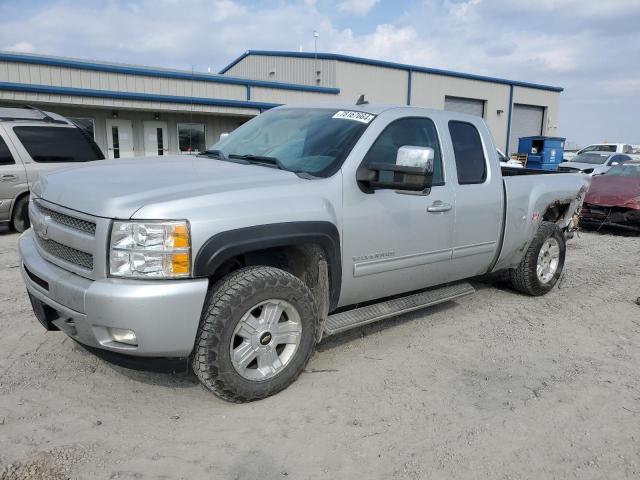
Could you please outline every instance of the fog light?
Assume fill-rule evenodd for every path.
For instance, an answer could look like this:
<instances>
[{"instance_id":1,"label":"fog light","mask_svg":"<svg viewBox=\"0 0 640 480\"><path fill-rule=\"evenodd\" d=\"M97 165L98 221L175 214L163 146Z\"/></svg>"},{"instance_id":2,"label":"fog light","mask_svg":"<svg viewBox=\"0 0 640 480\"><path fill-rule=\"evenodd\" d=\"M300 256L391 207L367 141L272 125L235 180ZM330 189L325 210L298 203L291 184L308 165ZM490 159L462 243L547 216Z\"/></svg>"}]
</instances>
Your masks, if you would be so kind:
<instances>
[{"instance_id":1,"label":"fog light","mask_svg":"<svg viewBox=\"0 0 640 480\"><path fill-rule=\"evenodd\" d=\"M138 346L136 334L132 330L116 328L108 327L107 330L109 335L113 341L130 345L134 346Z\"/></svg>"}]
</instances>

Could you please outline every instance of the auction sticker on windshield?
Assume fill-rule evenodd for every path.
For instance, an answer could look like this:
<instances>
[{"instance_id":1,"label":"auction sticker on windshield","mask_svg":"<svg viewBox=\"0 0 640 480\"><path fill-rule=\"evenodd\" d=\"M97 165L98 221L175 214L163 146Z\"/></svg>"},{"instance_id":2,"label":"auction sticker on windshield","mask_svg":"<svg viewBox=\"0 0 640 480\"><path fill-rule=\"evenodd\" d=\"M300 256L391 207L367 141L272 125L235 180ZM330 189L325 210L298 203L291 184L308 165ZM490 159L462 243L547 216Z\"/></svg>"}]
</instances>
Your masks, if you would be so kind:
<instances>
[{"instance_id":1,"label":"auction sticker on windshield","mask_svg":"<svg viewBox=\"0 0 640 480\"><path fill-rule=\"evenodd\" d=\"M332 118L341 119L345 119L352 120L367 124L371 122L375 116L375 115L363 112L353 111L339 111L334 114Z\"/></svg>"}]
</instances>

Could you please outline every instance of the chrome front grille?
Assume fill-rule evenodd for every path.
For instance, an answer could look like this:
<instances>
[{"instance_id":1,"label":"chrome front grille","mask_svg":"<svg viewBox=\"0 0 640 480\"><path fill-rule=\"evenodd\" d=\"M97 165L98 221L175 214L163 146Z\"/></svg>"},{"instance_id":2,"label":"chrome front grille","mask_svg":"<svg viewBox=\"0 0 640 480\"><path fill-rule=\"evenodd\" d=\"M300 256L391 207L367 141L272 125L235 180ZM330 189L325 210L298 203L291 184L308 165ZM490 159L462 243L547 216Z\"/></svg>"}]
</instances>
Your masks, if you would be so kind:
<instances>
[{"instance_id":1,"label":"chrome front grille","mask_svg":"<svg viewBox=\"0 0 640 480\"><path fill-rule=\"evenodd\" d=\"M88 278L96 279L102 277L105 271L103 264L106 255L101 247L101 241L107 234L110 223L109 220L78 212L52 203L40 198L33 198L29 206L29 214L36 243L39 252L46 260L66 270Z\"/></svg>"},{"instance_id":2,"label":"chrome front grille","mask_svg":"<svg viewBox=\"0 0 640 480\"><path fill-rule=\"evenodd\" d=\"M90 221L84 220L59 212L53 210L42 205L36 200L34 204L36 208L42 215L51 217L50 218L55 222L68 227L88 234L94 236L96 229L96 224Z\"/></svg>"},{"instance_id":3,"label":"chrome front grille","mask_svg":"<svg viewBox=\"0 0 640 480\"><path fill-rule=\"evenodd\" d=\"M36 240L39 246L47 253L66 262L76 265L87 270L93 270L93 255L62 244L56 241L49 239L44 239L37 235L36 236Z\"/></svg>"}]
</instances>

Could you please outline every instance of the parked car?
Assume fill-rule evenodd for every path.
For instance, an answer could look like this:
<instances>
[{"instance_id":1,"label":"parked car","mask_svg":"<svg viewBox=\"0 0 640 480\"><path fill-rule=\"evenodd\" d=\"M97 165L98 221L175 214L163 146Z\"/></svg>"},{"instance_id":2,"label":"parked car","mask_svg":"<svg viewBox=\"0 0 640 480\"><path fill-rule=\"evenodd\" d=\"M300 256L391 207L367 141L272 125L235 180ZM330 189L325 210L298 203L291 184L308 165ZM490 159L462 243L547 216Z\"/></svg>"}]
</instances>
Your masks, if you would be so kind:
<instances>
[{"instance_id":1,"label":"parked car","mask_svg":"<svg viewBox=\"0 0 640 480\"><path fill-rule=\"evenodd\" d=\"M576 156L585 153L595 152L628 154L633 153L633 145L621 143L604 143L600 144L593 144L586 147L575 152L571 151L565 151L563 157L564 161L571 161Z\"/></svg>"},{"instance_id":2,"label":"parked car","mask_svg":"<svg viewBox=\"0 0 640 480\"><path fill-rule=\"evenodd\" d=\"M612 167L607 173L593 179L592 183L585 199L581 213L581 224L588 226L596 226L607 225L640 232L640 161L632 161Z\"/></svg>"},{"instance_id":3,"label":"parked car","mask_svg":"<svg viewBox=\"0 0 640 480\"><path fill-rule=\"evenodd\" d=\"M558 171L563 172L580 172L592 175L599 175L604 173L614 166L633 160L631 156L624 154L597 152L592 152L588 153L583 153L577 156L570 161L558 164Z\"/></svg>"},{"instance_id":4,"label":"parked car","mask_svg":"<svg viewBox=\"0 0 640 480\"><path fill-rule=\"evenodd\" d=\"M237 402L263 398L284 389L302 372L320 338L389 317L470 294L475 290L463 279L495 271L508 271L515 289L530 295L543 295L554 287L565 263L565 236L590 184L589 176L501 168L489 130L481 117L420 108L367 105L277 107L247 122L200 157L166 156L149 165L148 159L98 162L95 166L51 173L34 185L30 213L34 227L20 237L21 270L37 318L48 329L60 329L80 343L123 354L154 357L188 357L201 383L221 398Z\"/></svg>"},{"instance_id":5,"label":"parked car","mask_svg":"<svg viewBox=\"0 0 640 480\"><path fill-rule=\"evenodd\" d=\"M70 162L85 162L104 158L103 154L92 138L70 121L59 115L33 108L0 107L0 223L9 222L15 230L22 232L29 227L28 209L29 191L31 186L41 173L69 165Z\"/></svg>"}]
</instances>

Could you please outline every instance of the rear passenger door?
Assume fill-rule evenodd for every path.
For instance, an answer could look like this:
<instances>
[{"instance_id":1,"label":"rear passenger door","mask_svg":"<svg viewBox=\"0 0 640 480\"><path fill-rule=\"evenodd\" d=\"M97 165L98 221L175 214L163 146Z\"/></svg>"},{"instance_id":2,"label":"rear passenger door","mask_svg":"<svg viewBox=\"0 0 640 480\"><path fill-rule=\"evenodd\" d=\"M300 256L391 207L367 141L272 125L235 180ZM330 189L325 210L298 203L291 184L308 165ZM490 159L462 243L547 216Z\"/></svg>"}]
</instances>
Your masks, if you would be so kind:
<instances>
[{"instance_id":1,"label":"rear passenger door","mask_svg":"<svg viewBox=\"0 0 640 480\"><path fill-rule=\"evenodd\" d=\"M26 173L23 165L16 153L15 149L6 136L5 128L0 125L0 222L10 220L11 206L16 197L20 194L28 190Z\"/></svg>"},{"instance_id":2,"label":"rear passenger door","mask_svg":"<svg viewBox=\"0 0 640 480\"><path fill-rule=\"evenodd\" d=\"M504 210L503 188L501 175L496 171L498 163L494 153L496 151L491 141L490 133L482 122L469 120L450 120L448 124L450 153L455 160L456 175L452 182L456 184L455 190L456 204L451 270L452 276L451 280L465 278L485 273L491 264L498 249Z\"/></svg>"}]
</instances>

